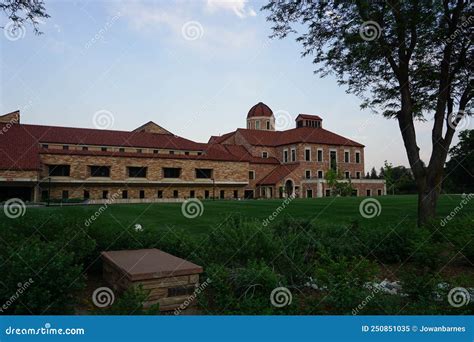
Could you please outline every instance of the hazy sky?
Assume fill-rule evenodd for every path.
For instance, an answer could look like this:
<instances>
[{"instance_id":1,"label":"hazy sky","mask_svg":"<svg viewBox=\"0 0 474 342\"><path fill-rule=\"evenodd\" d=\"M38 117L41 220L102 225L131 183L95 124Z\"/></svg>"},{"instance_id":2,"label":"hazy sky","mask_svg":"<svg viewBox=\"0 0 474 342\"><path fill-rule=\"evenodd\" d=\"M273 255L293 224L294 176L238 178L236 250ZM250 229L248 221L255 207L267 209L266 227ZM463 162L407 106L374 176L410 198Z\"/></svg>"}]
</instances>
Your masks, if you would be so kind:
<instances>
[{"instance_id":1,"label":"hazy sky","mask_svg":"<svg viewBox=\"0 0 474 342\"><path fill-rule=\"evenodd\" d=\"M322 117L324 127L366 145L366 172L373 166L380 168L386 159L396 165L408 164L397 122L359 108L360 100L337 85L333 77L322 79L313 74L314 67L310 58L301 58L301 48L292 37L282 40L269 40L270 25L265 19L266 13L260 11L264 2L172 1L45 1L50 18L40 25L43 35L35 36L30 27L12 37L6 30L1 38L1 83L0 114L20 109L23 123L81 127L95 127L98 113L109 115L108 129L131 130L151 120L178 135L200 142L206 142L211 135L219 135L245 126L246 115L250 107L260 101L270 106L277 115L278 129L294 128L293 119L300 113L318 114ZM423 159L427 161L431 147L431 120L424 124L418 124L418 137ZM1 17L1 27L8 23Z\"/></svg>"}]
</instances>

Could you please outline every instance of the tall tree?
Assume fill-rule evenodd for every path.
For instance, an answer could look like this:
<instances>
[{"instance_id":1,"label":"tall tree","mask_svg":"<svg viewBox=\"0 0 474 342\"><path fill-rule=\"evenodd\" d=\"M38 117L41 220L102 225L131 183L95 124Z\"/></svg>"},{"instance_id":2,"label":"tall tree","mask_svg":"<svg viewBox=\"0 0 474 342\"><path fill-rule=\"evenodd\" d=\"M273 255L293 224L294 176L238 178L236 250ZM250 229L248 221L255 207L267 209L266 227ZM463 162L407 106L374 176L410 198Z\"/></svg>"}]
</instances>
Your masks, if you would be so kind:
<instances>
[{"instance_id":1,"label":"tall tree","mask_svg":"<svg viewBox=\"0 0 474 342\"><path fill-rule=\"evenodd\" d=\"M370 172L370 178L373 179L377 179L379 178L377 174L377 172L375 168L376 167L373 167Z\"/></svg>"},{"instance_id":2,"label":"tall tree","mask_svg":"<svg viewBox=\"0 0 474 342\"><path fill-rule=\"evenodd\" d=\"M432 1L410 0L367 1L358 0L353 1L272 1L262 8L270 12L267 19L273 23L273 37L284 38L290 33L295 33L303 48L302 56L312 56L317 67L316 72L323 76L334 74L340 84L347 86L347 91L362 97L362 107L382 112L385 117L397 119L408 158L418 189L418 221L421 226L436 215L436 206L441 188L443 168L457 125L464 125L467 116L473 114L467 111L473 95L472 62L474 55L469 33L474 23L473 10L468 0L446 0ZM424 120L429 116L433 117L432 150L428 164L421 162L414 121Z\"/></svg>"},{"instance_id":3,"label":"tall tree","mask_svg":"<svg viewBox=\"0 0 474 342\"><path fill-rule=\"evenodd\" d=\"M14 25L13 29L17 29L23 24L27 23L32 25L35 33L39 34L43 33L39 29L39 24L41 19L49 17L45 9L43 0L0 0L0 10L2 10L7 17Z\"/></svg>"}]
</instances>

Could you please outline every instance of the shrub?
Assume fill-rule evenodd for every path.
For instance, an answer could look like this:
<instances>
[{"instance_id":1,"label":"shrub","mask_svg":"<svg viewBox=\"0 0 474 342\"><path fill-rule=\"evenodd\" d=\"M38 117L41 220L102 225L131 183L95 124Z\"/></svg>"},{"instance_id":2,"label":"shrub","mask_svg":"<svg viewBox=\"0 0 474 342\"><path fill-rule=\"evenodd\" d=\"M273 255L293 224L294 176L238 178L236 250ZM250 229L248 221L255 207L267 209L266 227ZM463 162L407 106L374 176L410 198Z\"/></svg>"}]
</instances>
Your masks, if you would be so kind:
<instances>
[{"instance_id":1,"label":"shrub","mask_svg":"<svg viewBox=\"0 0 474 342\"><path fill-rule=\"evenodd\" d=\"M149 291L145 291L141 286L135 286L129 288L119 296L115 302L111 307L104 309L96 309L96 313L110 315L154 315L160 313L158 304L152 306L148 308L144 308L143 304L146 300L148 296Z\"/></svg>"}]
</instances>

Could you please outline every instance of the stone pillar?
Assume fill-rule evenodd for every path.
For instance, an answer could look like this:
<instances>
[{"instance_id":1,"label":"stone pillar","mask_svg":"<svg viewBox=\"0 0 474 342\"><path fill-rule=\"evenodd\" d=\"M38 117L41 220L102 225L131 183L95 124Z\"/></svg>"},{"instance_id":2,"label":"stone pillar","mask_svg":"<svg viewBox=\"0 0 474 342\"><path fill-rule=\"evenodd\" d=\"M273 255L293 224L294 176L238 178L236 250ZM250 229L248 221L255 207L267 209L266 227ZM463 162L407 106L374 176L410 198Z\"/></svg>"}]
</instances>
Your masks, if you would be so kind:
<instances>
[{"instance_id":1,"label":"stone pillar","mask_svg":"<svg viewBox=\"0 0 474 342\"><path fill-rule=\"evenodd\" d=\"M323 195L322 182L318 180L317 187L317 197L323 197Z\"/></svg>"}]
</instances>

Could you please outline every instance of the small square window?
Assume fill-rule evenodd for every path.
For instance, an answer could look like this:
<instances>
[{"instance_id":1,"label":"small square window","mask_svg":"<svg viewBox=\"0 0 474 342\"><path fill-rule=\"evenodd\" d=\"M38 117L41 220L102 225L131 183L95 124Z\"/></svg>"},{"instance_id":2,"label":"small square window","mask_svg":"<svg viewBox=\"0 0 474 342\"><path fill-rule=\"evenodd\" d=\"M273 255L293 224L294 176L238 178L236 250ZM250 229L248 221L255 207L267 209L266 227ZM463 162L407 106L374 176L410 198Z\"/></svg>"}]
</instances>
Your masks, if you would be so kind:
<instances>
[{"instance_id":1,"label":"small square window","mask_svg":"<svg viewBox=\"0 0 474 342\"><path fill-rule=\"evenodd\" d=\"M142 153L142 149L137 149L136 152L138 153Z\"/></svg>"},{"instance_id":2,"label":"small square window","mask_svg":"<svg viewBox=\"0 0 474 342\"><path fill-rule=\"evenodd\" d=\"M264 151L262 153L262 158L268 158L268 152Z\"/></svg>"},{"instance_id":3,"label":"small square window","mask_svg":"<svg viewBox=\"0 0 474 342\"><path fill-rule=\"evenodd\" d=\"M65 150L69 150L69 146L67 145L63 145L62 149Z\"/></svg>"},{"instance_id":4,"label":"small square window","mask_svg":"<svg viewBox=\"0 0 474 342\"><path fill-rule=\"evenodd\" d=\"M153 151L154 154L158 154L159 152L159 150L155 149Z\"/></svg>"},{"instance_id":5,"label":"small square window","mask_svg":"<svg viewBox=\"0 0 474 342\"><path fill-rule=\"evenodd\" d=\"M42 148L47 149L48 149L49 145L48 147L48 144L42 144Z\"/></svg>"},{"instance_id":6,"label":"small square window","mask_svg":"<svg viewBox=\"0 0 474 342\"><path fill-rule=\"evenodd\" d=\"M101 151L104 152L108 151L107 150L107 147L101 147Z\"/></svg>"},{"instance_id":7,"label":"small square window","mask_svg":"<svg viewBox=\"0 0 474 342\"><path fill-rule=\"evenodd\" d=\"M119 148L119 152L122 153L126 152L125 151L125 148Z\"/></svg>"},{"instance_id":8,"label":"small square window","mask_svg":"<svg viewBox=\"0 0 474 342\"><path fill-rule=\"evenodd\" d=\"M88 151L88 147L87 146L83 146L82 149L84 151Z\"/></svg>"}]
</instances>

